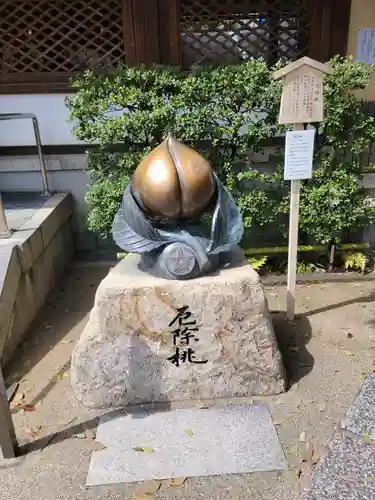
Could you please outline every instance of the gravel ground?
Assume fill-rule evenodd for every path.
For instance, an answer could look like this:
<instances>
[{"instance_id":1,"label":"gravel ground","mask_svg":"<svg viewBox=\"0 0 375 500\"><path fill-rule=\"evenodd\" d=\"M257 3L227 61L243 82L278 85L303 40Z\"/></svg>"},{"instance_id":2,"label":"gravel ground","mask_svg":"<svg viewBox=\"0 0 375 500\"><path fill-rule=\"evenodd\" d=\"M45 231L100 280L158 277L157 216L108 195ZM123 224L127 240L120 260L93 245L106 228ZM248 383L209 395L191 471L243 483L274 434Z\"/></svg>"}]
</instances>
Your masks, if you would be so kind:
<instances>
[{"instance_id":1,"label":"gravel ground","mask_svg":"<svg viewBox=\"0 0 375 500\"><path fill-rule=\"evenodd\" d=\"M175 498L197 500L247 499L258 500L294 500L299 498L301 487L308 485L312 462L325 453L325 448L355 396L364 378L374 367L375 329L374 281L367 282L299 285L297 291L297 318L293 325L287 322L283 313L286 299L285 286L266 288L270 308L274 313L275 328L290 378L290 390L283 395L264 399L270 408L290 469L282 473L265 473L189 479L180 487L163 488L151 498L167 500ZM15 400L30 405L28 412L13 408L13 416L23 455L14 460L0 463L0 499L76 500L91 499L125 500L135 498L141 485L131 484L85 488L84 484L93 447L92 435L95 430L99 413L84 408L74 399L67 376L70 356L74 345L81 333L92 305L96 288L108 271L108 266L76 264L53 293L30 329L27 342L20 349L5 374L8 383L21 382ZM306 460L306 448L312 441L315 451L314 460ZM236 399L230 402L250 402ZM229 401L218 401L218 405Z\"/></svg>"}]
</instances>

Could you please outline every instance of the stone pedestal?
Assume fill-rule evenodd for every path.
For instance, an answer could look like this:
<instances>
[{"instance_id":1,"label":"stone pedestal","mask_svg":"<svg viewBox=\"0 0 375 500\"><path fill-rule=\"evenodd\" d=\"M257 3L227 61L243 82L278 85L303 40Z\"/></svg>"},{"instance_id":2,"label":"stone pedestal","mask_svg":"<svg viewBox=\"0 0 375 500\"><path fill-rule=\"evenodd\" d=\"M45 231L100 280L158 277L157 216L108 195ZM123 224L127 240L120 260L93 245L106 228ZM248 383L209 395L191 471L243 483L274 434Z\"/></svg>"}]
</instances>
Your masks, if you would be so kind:
<instances>
[{"instance_id":1,"label":"stone pedestal","mask_svg":"<svg viewBox=\"0 0 375 500\"><path fill-rule=\"evenodd\" d=\"M242 251L240 257L215 274L186 281L171 281L151 276L139 269L139 256L131 255L119 263L100 284L90 318L72 356L71 381L78 399L87 406L101 408L119 407L136 403L278 394L285 390L284 371L264 293L259 277L243 257Z\"/></svg>"}]
</instances>

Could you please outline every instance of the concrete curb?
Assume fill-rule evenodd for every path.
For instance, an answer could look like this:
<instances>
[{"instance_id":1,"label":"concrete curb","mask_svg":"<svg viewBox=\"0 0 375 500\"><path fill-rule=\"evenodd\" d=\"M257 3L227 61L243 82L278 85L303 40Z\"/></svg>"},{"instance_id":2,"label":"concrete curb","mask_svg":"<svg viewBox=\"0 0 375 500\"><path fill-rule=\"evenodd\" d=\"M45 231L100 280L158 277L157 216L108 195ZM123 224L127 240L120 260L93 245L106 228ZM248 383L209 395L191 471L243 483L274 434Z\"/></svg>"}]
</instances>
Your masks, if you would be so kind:
<instances>
[{"instance_id":1,"label":"concrete curb","mask_svg":"<svg viewBox=\"0 0 375 500\"><path fill-rule=\"evenodd\" d=\"M346 273L313 273L298 275L296 280L298 284L325 283L346 282L371 281L375 280L375 271L367 274L348 272ZM270 275L268 276L261 277L261 281L264 286L282 285L287 283L287 275Z\"/></svg>"}]
</instances>

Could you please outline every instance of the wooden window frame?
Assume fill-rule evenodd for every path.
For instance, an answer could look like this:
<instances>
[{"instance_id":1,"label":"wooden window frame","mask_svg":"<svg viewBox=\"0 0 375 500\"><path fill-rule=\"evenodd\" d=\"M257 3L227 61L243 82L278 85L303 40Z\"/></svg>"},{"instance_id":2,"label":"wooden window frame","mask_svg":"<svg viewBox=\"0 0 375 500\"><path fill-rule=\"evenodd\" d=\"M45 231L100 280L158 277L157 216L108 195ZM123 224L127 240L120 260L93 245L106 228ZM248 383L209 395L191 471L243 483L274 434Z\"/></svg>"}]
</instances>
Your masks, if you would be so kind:
<instances>
[{"instance_id":1,"label":"wooden window frame","mask_svg":"<svg viewBox=\"0 0 375 500\"><path fill-rule=\"evenodd\" d=\"M179 0L118 0L122 5L122 22L124 47L126 55L126 63L131 66L143 65L148 66L155 64L181 66L180 25ZM346 55L351 4L351 0L311 0L314 6L313 19L311 26L309 49L309 56L320 61L325 62L335 54ZM69 85L70 78L74 77L74 73L46 73L0 74L0 94L35 93L67 93L75 91Z\"/></svg>"}]
</instances>

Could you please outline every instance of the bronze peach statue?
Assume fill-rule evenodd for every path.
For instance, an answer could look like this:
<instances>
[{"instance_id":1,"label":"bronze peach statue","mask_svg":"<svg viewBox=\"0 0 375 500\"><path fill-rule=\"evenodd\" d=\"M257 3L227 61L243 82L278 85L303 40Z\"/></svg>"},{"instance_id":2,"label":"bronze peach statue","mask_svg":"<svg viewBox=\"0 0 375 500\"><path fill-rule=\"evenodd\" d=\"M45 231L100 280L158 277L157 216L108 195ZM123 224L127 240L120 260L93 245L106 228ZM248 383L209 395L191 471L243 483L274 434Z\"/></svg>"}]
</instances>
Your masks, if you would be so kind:
<instances>
[{"instance_id":1,"label":"bronze peach statue","mask_svg":"<svg viewBox=\"0 0 375 500\"><path fill-rule=\"evenodd\" d=\"M144 270L161 277L169 279L185 279L194 278L214 270L224 264L229 253L240 241L243 235L243 225L241 215L232 197L220 181L208 162L199 154L169 135L165 140L145 157L134 172L131 183L126 187L121 207L115 217L113 225L113 237L118 246L128 252L142 254L141 265Z\"/></svg>"}]
</instances>

